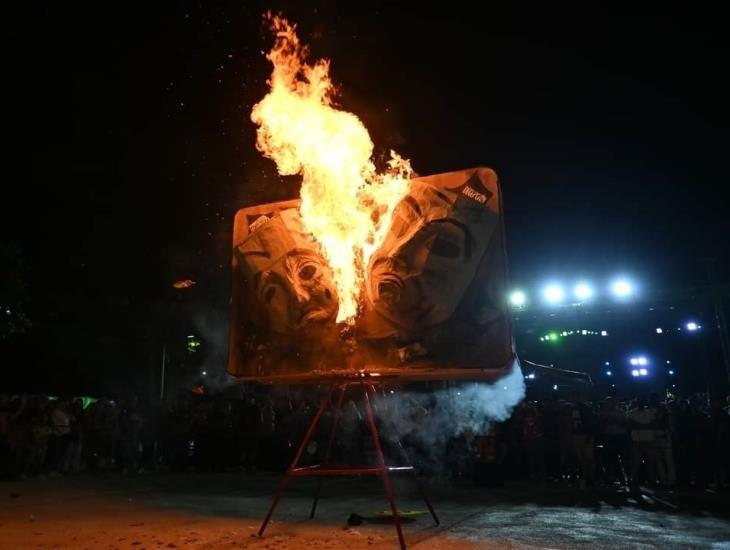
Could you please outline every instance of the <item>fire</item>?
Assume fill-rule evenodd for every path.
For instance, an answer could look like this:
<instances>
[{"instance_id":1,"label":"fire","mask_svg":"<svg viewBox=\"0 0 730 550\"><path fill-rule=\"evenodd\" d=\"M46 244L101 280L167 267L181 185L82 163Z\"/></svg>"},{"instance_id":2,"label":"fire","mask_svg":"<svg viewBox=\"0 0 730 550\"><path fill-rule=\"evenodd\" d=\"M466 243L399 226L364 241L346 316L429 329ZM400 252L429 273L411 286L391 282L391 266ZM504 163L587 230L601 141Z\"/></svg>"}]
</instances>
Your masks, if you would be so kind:
<instances>
[{"instance_id":1,"label":"fire","mask_svg":"<svg viewBox=\"0 0 730 550\"><path fill-rule=\"evenodd\" d=\"M308 48L299 41L295 26L282 17L266 14L276 40L267 58L274 66L269 82L270 92L252 109L251 120L259 126L257 133L257 148L266 156L274 160L281 175L302 175L301 200L301 214L305 227L321 245L325 257L332 268L339 296L339 309L337 321L351 321L355 316L369 258L382 242L389 225L394 207L408 190L408 180L411 174L410 163L392 151L387 172L379 174L372 160L373 144L366 128L354 114L338 109L332 100L336 91L329 75L329 61L325 59L307 64Z\"/></svg>"}]
</instances>

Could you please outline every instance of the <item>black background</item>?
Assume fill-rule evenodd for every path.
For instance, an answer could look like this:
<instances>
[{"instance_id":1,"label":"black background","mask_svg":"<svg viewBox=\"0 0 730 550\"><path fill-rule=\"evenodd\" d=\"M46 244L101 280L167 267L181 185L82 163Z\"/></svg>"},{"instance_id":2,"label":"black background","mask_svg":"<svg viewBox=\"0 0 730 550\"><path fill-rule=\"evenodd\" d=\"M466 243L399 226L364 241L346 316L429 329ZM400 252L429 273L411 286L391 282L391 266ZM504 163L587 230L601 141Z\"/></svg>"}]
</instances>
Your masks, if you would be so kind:
<instances>
[{"instance_id":1,"label":"black background","mask_svg":"<svg viewBox=\"0 0 730 550\"><path fill-rule=\"evenodd\" d=\"M515 283L530 286L551 277L587 276L603 282L618 272L631 273L646 287L678 287L705 282L702 257L717 257L722 278L727 274L729 224L725 201L728 116L727 43L719 9L697 2L677 8L614 3L571 5L489 2L479 9L467 3L410 4L311 2L269 4L241 1L213 3L32 4L5 9L2 38L6 171L3 184L3 239L20 246L30 330L3 343L10 385L30 389L45 385L107 391L134 382L135 387L151 386L161 344L192 325L224 342L232 216L243 205L295 197L298 179L277 177L274 164L257 153L250 108L265 95L269 66L262 54L272 43L260 16L268 8L283 9L315 56L332 58L333 79L340 85L339 105L357 114L370 130L379 160L392 147L411 160L417 173L426 174L480 165L494 167L502 181L511 276ZM189 277L198 284L183 298L170 284Z\"/></svg>"}]
</instances>

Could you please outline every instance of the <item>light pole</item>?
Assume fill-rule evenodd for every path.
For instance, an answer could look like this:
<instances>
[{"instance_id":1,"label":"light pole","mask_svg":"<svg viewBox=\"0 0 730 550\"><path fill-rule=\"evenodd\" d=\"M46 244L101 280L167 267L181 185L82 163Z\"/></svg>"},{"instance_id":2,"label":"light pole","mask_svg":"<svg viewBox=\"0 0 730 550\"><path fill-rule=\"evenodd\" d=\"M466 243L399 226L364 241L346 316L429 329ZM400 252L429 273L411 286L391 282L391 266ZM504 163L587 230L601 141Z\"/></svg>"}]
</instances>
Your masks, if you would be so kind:
<instances>
[{"instance_id":1,"label":"light pole","mask_svg":"<svg viewBox=\"0 0 730 550\"><path fill-rule=\"evenodd\" d=\"M164 398L165 380L166 353L166 344L167 343L163 344L162 357L161 373L160 390L160 397L161 401Z\"/></svg>"},{"instance_id":2,"label":"light pole","mask_svg":"<svg viewBox=\"0 0 730 550\"><path fill-rule=\"evenodd\" d=\"M730 382L730 343L728 340L727 322L723 305L723 293L721 292L717 277L714 258L707 258L705 261L706 268L709 280L711 286L710 291L713 304L716 323L719 335L724 364L728 382Z\"/></svg>"}]
</instances>

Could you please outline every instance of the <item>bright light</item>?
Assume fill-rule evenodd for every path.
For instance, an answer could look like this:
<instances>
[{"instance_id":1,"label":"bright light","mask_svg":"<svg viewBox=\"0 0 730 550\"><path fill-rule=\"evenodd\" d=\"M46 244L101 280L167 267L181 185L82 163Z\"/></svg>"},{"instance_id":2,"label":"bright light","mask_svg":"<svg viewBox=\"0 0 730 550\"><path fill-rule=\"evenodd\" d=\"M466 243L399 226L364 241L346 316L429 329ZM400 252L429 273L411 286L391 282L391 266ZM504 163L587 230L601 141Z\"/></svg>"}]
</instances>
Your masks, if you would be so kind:
<instances>
[{"instance_id":1,"label":"bright light","mask_svg":"<svg viewBox=\"0 0 730 550\"><path fill-rule=\"evenodd\" d=\"M668 361L667 359L666 364L670 364L671 363L669 359Z\"/></svg>"},{"instance_id":2,"label":"bright light","mask_svg":"<svg viewBox=\"0 0 730 550\"><path fill-rule=\"evenodd\" d=\"M686 325L687 329L691 331L694 331L698 329L700 327L694 322L688 322Z\"/></svg>"},{"instance_id":3,"label":"bright light","mask_svg":"<svg viewBox=\"0 0 730 550\"><path fill-rule=\"evenodd\" d=\"M638 358L638 364L641 365L647 365L648 363L648 361L646 357L642 356Z\"/></svg>"},{"instance_id":4,"label":"bright light","mask_svg":"<svg viewBox=\"0 0 730 550\"><path fill-rule=\"evenodd\" d=\"M535 379L535 375L536 374L532 373L527 376L528 379Z\"/></svg>"},{"instance_id":5,"label":"bright light","mask_svg":"<svg viewBox=\"0 0 730 550\"><path fill-rule=\"evenodd\" d=\"M634 292L634 287L628 280L624 279L616 279L611 285L611 289L615 296L619 298L627 298L631 296Z\"/></svg>"},{"instance_id":6,"label":"bright light","mask_svg":"<svg viewBox=\"0 0 730 550\"><path fill-rule=\"evenodd\" d=\"M611 365L610 364L610 362L606 361L605 364L607 366Z\"/></svg>"},{"instance_id":7,"label":"bright light","mask_svg":"<svg viewBox=\"0 0 730 550\"><path fill-rule=\"evenodd\" d=\"M205 376L207 375L207 371L203 370L205 371L202 371L202 375Z\"/></svg>"},{"instance_id":8,"label":"bright light","mask_svg":"<svg viewBox=\"0 0 730 550\"><path fill-rule=\"evenodd\" d=\"M561 285L557 284L549 284L544 288L543 295L546 301L550 303L556 303L560 302L564 299L565 293Z\"/></svg>"},{"instance_id":9,"label":"bright light","mask_svg":"<svg viewBox=\"0 0 730 550\"><path fill-rule=\"evenodd\" d=\"M674 372L673 370L669 370L668 372L671 376L672 374L673 376Z\"/></svg>"},{"instance_id":10,"label":"bright light","mask_svg":"<svg viewBox=\"0 0 730 550\"><path fill-rule=\"evenodd\" d=\"M523 307L526 303L526 294L523 292L518 290L513 292L512 292L509 298L512 305L516 307Z\"/></svg>"},{"instance_id":11,"label":"bright light","mask_svg":"<svg viewBox=\"0 0 730 550\"><path fill-rule=\"evenodd\" d=\"M587 330L582 330L581 333L583 335L587 335L588 330L587 332Z\"/></svg>"},{"instance_id":12,"label":"bright light","mask_svg":"<svg viewBox=\"0 0 730 550\"><path fill-rule=\"evenodd\" d=\"M663 333L663 329L661 328L656 328L656 332L657 334L661 334Z\"/></svg>"},{"instance_id":13,"label":"bright light","mask_svg":"<svg viewBox=\"0 0 730 550\"><path fill-rule=\"evenodd\" d=\"M637 377L639 376L639 370L637 369L633 369L631 372L632 376Z\"/></svg>"},{"instance_id":14,"label":"bright light","mask_svg":"<svg viewBox=\"0 0 730 550\"><path fill-rule=\"evenodd\" d=\"M553 390L557 390L558 389L558 385L553 385Z\"/></svg>"},{"instance_id":15,"label":"bright light","mask_svg":"<svg viewBox=\"0 0 730 550\"><path fill-rule=\"evenodd\" d=\"M608 332L606 330L602 330L601 332L601 336L608 336Z\"/></svg>"},{"instance_id":16,"label":"bright light","mask_svg":"<svg viewBox=\"0 0 730 550\"><path fill-rule=\"evenodd\" d=\"M612 371L608 370L606 372L607 377L608 376L612 376Z\"/></svg>"},{"instance_id":17,"label":"bright light","mask_svg":"<svg viewBox=\"0 0 730 550\"><path fill-rule=\"evenodd\" d=\"M574 289L574 293L577 298L581 300L588 300L593 296L594 292L592 287L588 283L582 282L575 285Z\"/></svg>"},{"instance_id":18,"label":"bright light","mask_svg":"<svg viewBox=\"0 0 730 550\"><path fill-rule=\"evenodd\" d=\"M643 368L639 369L639 374L642 376L646 376L648 373L647 369Z\"/></svg>"},{"instance_id":19,"label":"bright light","mask_svg":"<svg viewBox=\"0 0 730 550\"><path fill-rule=\"evenodd\" d=\"M634 366L639 365L638 358L633 357L631 358L630 359L630 364Z\"/></svg>"}]
</instances>

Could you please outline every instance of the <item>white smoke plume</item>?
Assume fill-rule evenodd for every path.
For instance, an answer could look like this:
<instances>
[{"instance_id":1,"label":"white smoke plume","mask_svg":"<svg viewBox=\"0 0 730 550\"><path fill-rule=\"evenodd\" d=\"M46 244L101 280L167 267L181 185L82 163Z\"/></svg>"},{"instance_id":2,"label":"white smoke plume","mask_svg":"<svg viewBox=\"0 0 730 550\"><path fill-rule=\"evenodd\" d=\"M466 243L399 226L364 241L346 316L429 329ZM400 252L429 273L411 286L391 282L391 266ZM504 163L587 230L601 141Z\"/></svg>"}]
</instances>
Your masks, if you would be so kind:
<instances>
[{"instance_id":1,"label":"white smoke plume","mask_svg":"<svg viewBox=\"0 0 730 550\"><path fill-rule=\"evenodd\" d=\"M202 363L199 371L206 372L206 385L209 390L221 391L233 384L231 378L226 371L228 352L228 321L226 315L221 312L211 308L197 313L194 318L193 322L196 334L200 336L204 343Z\"/></svg>"},{"instance_id":2,"label":"white smoke plume","mask_svg":"<svg viewBox=\"0 0 730 550\"><path fill-rule=\"evenodd\" d=\"M454 388L444 389L428 392L407 392L395 393L379 400L376 412L383 426L385 436L392 434L428 452L434 462L440 461L448 440L468 432L475 434L486 434L493 423L503 421L510 417L515 406L521 402L525 395L524 378L519 363L516 359L512 371L494 383L470 383L458 385Z\"/></svg>"}]
</instances>

